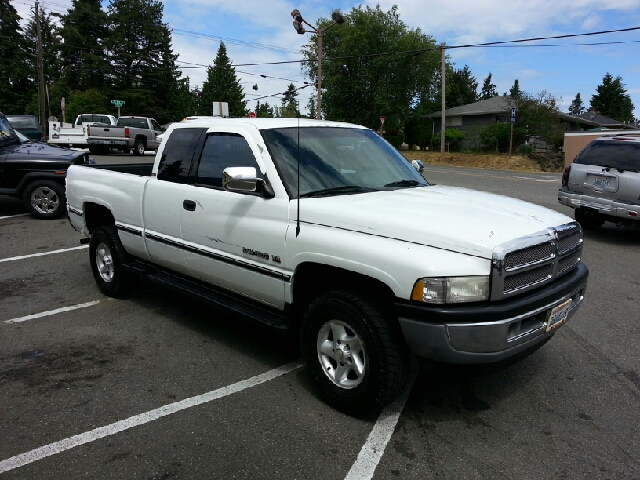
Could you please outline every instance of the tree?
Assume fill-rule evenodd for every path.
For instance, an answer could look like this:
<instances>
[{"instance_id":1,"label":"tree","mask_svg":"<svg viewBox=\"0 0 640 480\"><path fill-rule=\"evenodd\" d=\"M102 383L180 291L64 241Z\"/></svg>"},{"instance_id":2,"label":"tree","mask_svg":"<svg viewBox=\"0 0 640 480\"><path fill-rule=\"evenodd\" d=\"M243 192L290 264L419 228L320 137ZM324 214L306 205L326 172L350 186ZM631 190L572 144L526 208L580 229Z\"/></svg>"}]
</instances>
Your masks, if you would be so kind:
<instances>
[{"instance_id":1,"label":"tree","mask_svg":"<svg viewBox=\"0 0 640 480\"><path fill-rule=\"evenodd\" d=\"M378 128L380 114L387 117L386 127L393 129L401 128L409 117L411 109L436 81L440 55L434 40L419 29L411 30L400 19L396 6L385 12L378 7L359 6L352 9L348 15L350 22L327 29L323 34L322 95L322 116L334 120L348 121L374 128ZM303 70L314 84L317 79L317 53L315 48L309 46L302 51L307 61L303 65ZM325 28L333 22L329 19L319 19L316 28ZM409 51L418 53L400 53Z\"/></svg>"},{"instance_id":2,"label":"tree","mask_svg":"<svg viewBox=\"0 0 640 480\"><path fill-rule=\"evenodd\" d=\"M493 97L498 96L496 89L496 85L491 82L492 78L492 74L490 72L487 77L484 79L482 88L480 96L480 100L485 100Z\"/></svg>"},{"instance_id":3,"label":"tree","mask_svg":"<svg viewBox=\"0 0 640 480\"><path fill-rule=\"evenodd\" d=\"M585 109L581 98L580 93L577 93L575 98L572 102L569 108L569 112L570 114L575 116L579 115L583 113Z\"/></svg>"},{"instance_id":4,"label":"tree","mask_svg":"<svg viewBox=\"0 0 640 480\"><path fill-rule=\"evenodd\" d=\"M520 99L522 97L523 93L519 86L519 80L515 79L514 83L509 92L509 97L514 100Z\"/></svg>"},{"instance_id":5,"label":"tree","mask_svg":"<svg viewBox=\"0 0 640 480\"><path fill-rule=\"evenodd\" d=\"M477 92L478 84L477 80L473 76L469 67L465 64L464 68L456 70L450 67L447 68L447 74L446 85L447 93L445 99L447 109L463 105L474 103L478 100L478 96Z\"/></svg>"},{"instance_id":6,"label":"tree","mask_svg":"<svg viewBox=\"0 0 640 480\"><path fill-rule=\"evenodd\" d=\"M312 95L307 102L308 118L312 119L316 119L317 115L316 104L316 100Z\"/></svg>"},{"instance_id":7,"label":"tree","mask_svg":"<svg viewBox=\"0 0 640 480\"><path fill-rule=\"evenodd\" d=\"M110 86L109 64L106 59L105 42L108 35L108 22L106 13L101 9L101 0L72 0L72 5L65 15L55 15L60 17L62 26L58 32L61 38L60 53L60 59L62 67L62 74L63 92L67 93L72 90L105 89Z\"/></svg>"},{"instance_id":8,"label":"tree","mask_svg":"<svg viewBox=\"0 0 640 480\"><path fill-rule=\"evenodd\" d=\"M71 123L79 114L90 113L99 113L105 111L109 103L107 98L100 90L93 89L82 91L75 91L71 92L66 100L66 117Z\"/></svg>"},{"instance_id":9,"label":"tree","mask_svg":"<svg viewBox=\"0 0 640 480\"><path fill-rule=\"evenodd\" d=\"M520 98L513 103L517 110L517 118L514 128L514 145L520 145L533 136L541 137L547 144L557 148L561 147L563 142L565 130L564 125L560 122L559 111L557 104L557 99L544 90L536 95L533 95L523 92Z\"/></svg>"},{"instance_id":10,"label":"tree","mask_svg":"<svg viewBox=\"0 0 640 480\"><path fill-rule=\"evenodd\" d=\"M21 18L8 0L0 0L0 109L3 113L20 114L25 113L27 104L35 91L35 86L31 80L33 76L29 67L27 46L23 36L23 31L20 25Z\"/></svg>"},{"instance_id":11,"label":"tree","mask_svg":"<svg viewBox=\"0 0 640 480\"><path fill-rule=\"evenodd\" d=\"M48 14L42 6L39 11L43 58L43 65L44 83L49 92L48 98L51 99L52 87L55 82L60 78L61 64L59 52L61 47L61 43L57 27L52 14ZM31 80L35 88L37 84L37 28L34 14L29 21L25 29L25 36ZM39 110L37 89L34 88L30 102L27 108L27 112L37 115ZM59 105L60 101L60 97L56 96L53 99L53 105ZM49 103L48 116L52 115L51 105ZM58 106L54 110L57 116L60 109ZM52 93L56 93L55 88Z\"/></svg>"},{"instance_id":12,"label":"tree","mask_svg":"<svg viewBox=\"0 0 640 480\"><path fill-rule=\"evenodd\" d=\"M620 75L614 79L609 73L606 73L601 84L596 89L597 93L592 96L590 104L598 113L603 115L622 122L632 122L634 118L633 115L634 106L629 95L626 92L625 86L622 82Z\"/></svg>"},{"instance_id":13,"label":"tree","mask_svg":"<svg viewBox=\"0 0 640 480\"><path fill-rule=\"evenodd\" d=\"M257 102L255 112L257 118L274 118L274 111L273 107L266 102L261 104L258 100Z\"/></svg>"},{"instance_id":14,"label":"tree","mask_svg":"<svg viewBox=\"0 0 640 480\"><path fill-rule=\"evenodd\" d=\"M227 102L229 107L229 115L232 117L244 117L247 113L246 102L243 90L236 75L235 69L232 65L227 53L225 45L221 41L214 63L207 68L207 79L203 84L203 110L198 113L208 115L212 113L211 106L213 102Z\"/></svg>"},{"instance_id":15,"label":"tree","mask_svg":"<svg viewBox=\"0 0 640 480\"><path fill-rule=\"evenodd\" d=\"M293 83L290 83L282 99L282 107L280 108L279 115L280 117L291 118L296 118L301 116L298 107L296 97L299 95Z\"/></svg>"}]
</instances>

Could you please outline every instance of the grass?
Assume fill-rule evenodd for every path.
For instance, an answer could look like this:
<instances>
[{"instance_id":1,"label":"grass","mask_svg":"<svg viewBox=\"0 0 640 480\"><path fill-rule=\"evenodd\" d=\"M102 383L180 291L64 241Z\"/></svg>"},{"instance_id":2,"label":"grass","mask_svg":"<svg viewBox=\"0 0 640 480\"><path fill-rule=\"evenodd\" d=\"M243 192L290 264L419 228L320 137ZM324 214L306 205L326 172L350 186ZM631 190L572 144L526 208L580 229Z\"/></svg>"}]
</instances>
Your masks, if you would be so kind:
<instances>
[{"instance_id":1,"label":"grass","mask_svg":"<svg viewBox=\"0 0 640 480\"><path fill-rule=\"evenodd\" d=\"M409 161L417 159L422 161L426 165L439 165L465 167L489 169L511 170L529 172L561 172L562 168L556 168L542 167L540 163L534 159L514 154L510 158L508 154L472 153L464 153L460 152L448 153L443 153L432 151L412 151L406 150L401 152Z\"/></svg>"}]
</instances>

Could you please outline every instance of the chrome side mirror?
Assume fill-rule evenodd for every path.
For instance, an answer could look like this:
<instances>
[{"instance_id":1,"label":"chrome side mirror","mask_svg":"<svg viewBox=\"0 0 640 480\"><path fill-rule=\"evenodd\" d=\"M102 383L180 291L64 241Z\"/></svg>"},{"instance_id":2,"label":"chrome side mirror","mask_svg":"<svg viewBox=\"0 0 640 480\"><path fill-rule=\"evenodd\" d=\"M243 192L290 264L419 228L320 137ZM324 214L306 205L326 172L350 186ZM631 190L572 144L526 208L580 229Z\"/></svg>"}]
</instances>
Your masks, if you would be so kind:
<instances>
[{"instance_id":1,"label":"chrome side mirror","mask_svg":"<svg viewBox=\"0 0 640 480\"><path fill-rule=\"evenodd\" d=\"M257 170L253 167L228 167L223 170L222 181L222 185L225 190L244 193L247 192L256 192L257 184Z\"/></svg>"},{"instance_id":2,"label":"chrome side mirror","mask_svg":"<svg viewBox=\"0 0 640 480\"><path fill-rule=\"evenodd\" d=\"M420 160L413 160L411 163L414 168L415 168L417 172L422 174L424 170L424 163Z\"/></svg>"}]
</instances>

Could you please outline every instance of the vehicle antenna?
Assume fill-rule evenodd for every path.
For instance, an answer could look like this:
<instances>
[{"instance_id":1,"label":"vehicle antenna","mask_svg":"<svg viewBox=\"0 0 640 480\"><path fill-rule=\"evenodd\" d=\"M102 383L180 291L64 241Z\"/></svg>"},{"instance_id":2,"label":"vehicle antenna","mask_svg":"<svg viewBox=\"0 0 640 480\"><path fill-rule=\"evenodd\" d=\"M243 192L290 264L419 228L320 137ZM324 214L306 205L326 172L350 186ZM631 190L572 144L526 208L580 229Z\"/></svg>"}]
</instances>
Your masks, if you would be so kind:
<instances>
[{"instance_id":1,"label":"vehicle antenna","mask_svg":"<svg viewBox=\"0 0 640 480\"><path fill-rule=\"evenodd\" d=\"M300 118L298 117L297 142L297 218L296 233L296 237L298 237L300 232Z\"/></svg>"}]
</instances>

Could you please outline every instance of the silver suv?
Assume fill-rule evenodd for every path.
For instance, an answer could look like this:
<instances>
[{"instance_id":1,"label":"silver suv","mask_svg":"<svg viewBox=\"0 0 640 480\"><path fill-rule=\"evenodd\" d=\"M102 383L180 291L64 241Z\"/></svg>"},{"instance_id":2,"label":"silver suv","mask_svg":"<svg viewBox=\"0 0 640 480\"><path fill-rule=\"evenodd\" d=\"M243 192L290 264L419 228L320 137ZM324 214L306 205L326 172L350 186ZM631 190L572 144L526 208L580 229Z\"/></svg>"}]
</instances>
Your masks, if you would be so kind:
<instances>
[{"instance_id":1,"label":"silver suv","mask_svg":"<svg viewBox=\"0 0 640 480\"><path fill-rule=\"evenodd\" d=\"M562 180L562 186L558 193L558 202L575 209L575 218L584 228L591 229L599 228L606 220L626 227L640 227L640 137L627 137L619 136L599 138L593 141L582 150L571 165L566 168Z\"/></svg>"}]
</instances>

